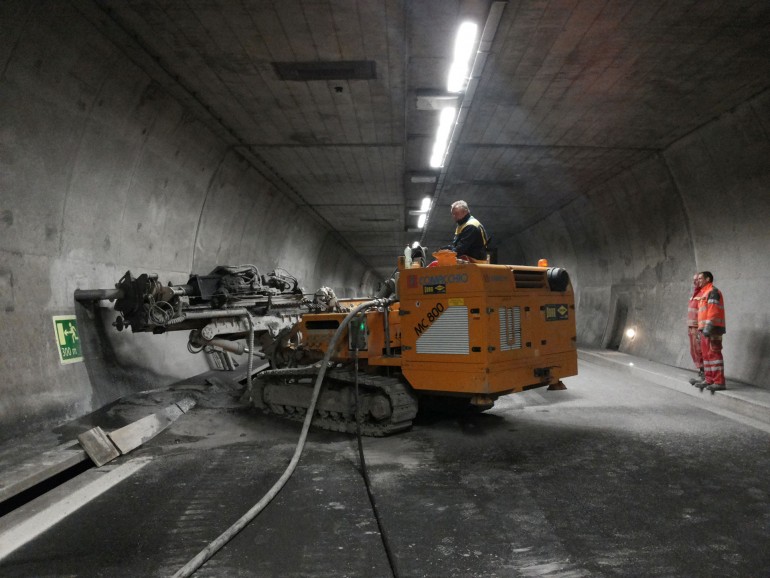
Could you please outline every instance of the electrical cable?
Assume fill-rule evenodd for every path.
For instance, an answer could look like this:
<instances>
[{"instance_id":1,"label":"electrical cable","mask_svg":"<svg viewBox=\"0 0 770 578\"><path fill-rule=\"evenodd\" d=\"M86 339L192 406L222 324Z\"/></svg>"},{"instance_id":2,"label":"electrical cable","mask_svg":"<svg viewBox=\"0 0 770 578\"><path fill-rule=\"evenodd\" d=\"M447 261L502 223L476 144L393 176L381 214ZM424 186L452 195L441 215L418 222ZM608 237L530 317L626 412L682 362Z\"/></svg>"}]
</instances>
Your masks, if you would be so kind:
<instances>
[{"instance_id":1,"label":"electrical cable","mask_svg":"<svg viewBox=\"0 0 770 578\"><path fill-rule=\"evenodd\" d=\"M308 408L300 437L293 456L288 466L279 479L261 499L229 528L202 550L183 567L174 574L172 578L187 578L197 571L200 567L233 538L261 512L280 491L294 472L304 449L308 433L325 374L336 345L344 329L355 315L364 309L381 304L384 300L373 300L362 303L349 312L340 324L328 345L327 351L322 361L313 391L310 404ZM249 383L252 377L249 370ZM253 349L252 345L250 341L250 350ZM252 356L250 351L250 361Z\"/></svg>"},{"instance_id":2,"label":"electrical cable","mask_svg":"<svg viewBox=\"0 0 770 578\"><path fill-rule=\"evenodd\" d=\"M147 315L154 324L163 326L167 324L172 318L175 312L172 305L165 301L152 301Z\"/></svg>"},{"instance_id":3,"label":"electrical cable","mask_svg":"<svg viewBox=\"0 0 770 578\"><path fill-rule=\"evenodd\" d=\"M198 346L194 346L189 340L187 344L187 349L189 353L193 354L197 354L203 351L205 347L205 345Z\"/></svg>"},{"instance_id":4,"label":"electrical cable","mask_svg":"<svg viewBox=\"0 0 770 578\"><path fill-rule=\"evenodd\" d=\"M363 450L361 430L361 417L359 409L359 384L358 377L359 373L358 352L358 343L355 344L354 355L355 364L354 375L355 388L354 390L357 441L361 470L370 504L378 527L382 543L388 560L393 578L399 578L395 556L391 549L386 531L382 523L376 503L375 497L372 491L365 460Z\"/></svg>"}]
</instances>

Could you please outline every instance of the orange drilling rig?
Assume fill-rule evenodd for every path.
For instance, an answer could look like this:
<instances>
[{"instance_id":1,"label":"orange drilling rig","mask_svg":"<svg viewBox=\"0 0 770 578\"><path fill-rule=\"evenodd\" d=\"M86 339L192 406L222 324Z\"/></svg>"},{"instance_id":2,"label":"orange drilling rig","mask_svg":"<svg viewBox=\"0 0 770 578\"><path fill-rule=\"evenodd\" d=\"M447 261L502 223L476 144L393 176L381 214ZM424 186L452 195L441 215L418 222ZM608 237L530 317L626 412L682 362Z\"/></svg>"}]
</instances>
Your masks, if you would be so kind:
<instances>
[{"instance_id":1,"label":"orange drilling rig","mask_svg":"<svg viewBox=\"0 0 770 578\"><path fill-rule=\"evenodd\" d=\"M568 272L558 267L505 265L460 261L450 252L440 252L431 267L400 257L396 272L374 299L337 299L332 290L323 287L311 298L304 295L293 277L277 271L262 277L254 266L219 267L207 276L192 275L186 285L162 286L151 276L131 277L129 271L113 290L76 291L76 300L117 299L118 330L130 325L133 331L190 330L189 349L249 354L249 395L255 407L296 420L304 420L309 407L314 409L313 425L336 431L354 432L358 426L365 435L387 435L409 428L421 405L446 405L476 410L490 409L499 396L560 383L560 379L577 374L576 334L574 296ZM268 360L269 367L252 375L251 364L254 355ZM313 382L320 372L324 386L314 394Z\"/></svg>"}]
</instances>

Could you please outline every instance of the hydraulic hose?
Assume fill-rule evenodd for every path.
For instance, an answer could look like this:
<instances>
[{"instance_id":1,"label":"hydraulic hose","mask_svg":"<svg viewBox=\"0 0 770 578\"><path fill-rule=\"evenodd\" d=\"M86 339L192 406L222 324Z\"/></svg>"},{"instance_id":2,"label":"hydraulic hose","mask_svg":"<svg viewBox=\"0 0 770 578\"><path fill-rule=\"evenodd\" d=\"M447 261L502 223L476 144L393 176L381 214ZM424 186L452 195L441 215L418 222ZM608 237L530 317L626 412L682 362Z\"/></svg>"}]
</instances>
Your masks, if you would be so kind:
<instances>
[{"instance_id":1,"label":"hydraulic hose","mask_svg":"<svg viewBox=\"0 0 770 578\"><path fill-rule=\"evenodd\" d=\"M254 349L254 328L252 316L248 312L244 315L249 325L248 357L247 374L247 390L251 395L252 389L253 358L255 354Z\"/></svg>"},{"instance_id":2,"label":"hydraulic hose","mask_svg":"<svg viewBox=\"0 0 770 578\"><path fill-rule=\"evenodd\" d=\"M355 315L364 310L371 307L385 304L386 300L374 300L362 303L349 312L341 323L328 345L327 351L323 359L313 390L310 404L307 411L300 437L293 456L288 466L276 483L259 501L229 528L202 550L173 576L173 578L185 578L190 576L252 521L270 502L282 489L295 470L304 449L308 433L323 381L329 362L344 329ZM248 374L251 381L251 367ZM250 361L253 355L249 355Z\"/></svg>"}]
</instances>

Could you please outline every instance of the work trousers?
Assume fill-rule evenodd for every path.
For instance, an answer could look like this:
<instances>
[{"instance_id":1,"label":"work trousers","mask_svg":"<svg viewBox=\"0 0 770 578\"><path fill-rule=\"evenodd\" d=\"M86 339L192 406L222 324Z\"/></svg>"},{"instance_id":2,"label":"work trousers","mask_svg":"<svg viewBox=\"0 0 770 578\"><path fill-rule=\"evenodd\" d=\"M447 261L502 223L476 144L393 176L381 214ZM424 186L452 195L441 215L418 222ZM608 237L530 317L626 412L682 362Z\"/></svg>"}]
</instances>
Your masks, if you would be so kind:
<instances>
[{"instance_id":1,"label":"work trousers","mask_svg":"<svg viewBox=\"0 0 770 578\"><path fill-rule=\"evenodd\" d=\"M709 337L701 335L702 354L704 366L704 377L707 384L725 385L724 368L724 364L722 352L722 335L713 335Z\"/></svg>"},{"instance_id":2,"label":"work trousers","mask_svg":"<svg viewBox=\"0 0 770 578\"><path fill-rule=\"evenodd\" d=\"M704 366L701 342L701 334L696 326L688 327L688 333L691 357L697 369L701 370Z\"/></svg>"}]
</instances>

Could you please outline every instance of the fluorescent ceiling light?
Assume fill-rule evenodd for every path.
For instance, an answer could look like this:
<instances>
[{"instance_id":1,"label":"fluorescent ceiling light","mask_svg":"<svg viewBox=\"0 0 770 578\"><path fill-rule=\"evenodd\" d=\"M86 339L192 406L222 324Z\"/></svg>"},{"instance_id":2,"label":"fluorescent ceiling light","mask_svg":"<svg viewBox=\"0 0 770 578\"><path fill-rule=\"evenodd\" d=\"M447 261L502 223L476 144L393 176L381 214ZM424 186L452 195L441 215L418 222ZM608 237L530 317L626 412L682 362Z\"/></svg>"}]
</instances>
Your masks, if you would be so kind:
<instances>
[{"instance_id":1,"label":"fluorescent ceiling light","mask_svg":"<svg viewBox=\"0 0 770 578\"><path fill-rule=\"evenodd\" d=\"M424 226L426 221L427 215L428 214L424 213L422 214L421 214L418 220L417 227L421 230Z\"/></svg>"},{"instance_id":2,"label":"fluorescent ceiling light","mask_svg":"<svg viewBox=\"0 0 770 578\"><path fill-rule=\"evenodd\" d=\"M442 167L443 163L444 153L444 149L439 149L435 143L430 160L430 166L434 168L438 168Z\"/></svg>"},{"instance_id":3,"label":"fluorescent ceiling light","mask_svg":"<svg viewBox=\"0 0 770 578\"><path fill-rule=\"evenodd\" d=\"M441 110L440 114L439 125L430 160L430 166L434 168L442 167L453 124L455 120L456 109L452 107Z\"/></svg>"},{"instance_id":4,"label":"fluorescent ceiling light","mask_svg":"<svg viewBox=\"0 0 770 578\"><path fill-rule=\"evenodd\" d=\"M469 74L470 64L473 49L475 45L477 30L477 25L472 22L465 22L459 27L455 42L454 53L454 59L451 65L448 79L447 88L448 92L462 92L466 86Z\"/></svg>"},{"instance_id":5,"label":"fluorescent ceiling light","mask_svg":"<svg viewBox=\"0 0 770 578\"><path fill-rule=\"evenodd\" d=\"M421 203L421 208L418 210L408 210L408 214L412 216L421 216L429 212L431 207L431 197L424 197Z\"/></svg>"},{"instance_id":6,"label":"fluorescent ceiling light","mask_svg":"<svg viewBox=\"0 0 770 578\"><path fill-rule=\"evenodd\" d=\"M453 60L450 69L447 87L449 92L462 92L467 86L470 68L470 64L476 42L477 31L478 27L475 23L469 21L460 24L455 41ZM456 120L457 106L447 106L441 110L439 126L429 162L432 168L439 168L443 166L454 124Z\"/></svg>"},{"instance_id":7,"label":"fluorescent ceiling light","mask_svg":"<svg viewBox=\"0 0 770 578\"><path fill-rule=\"evenodd\" d=\"M436 168L442 167L443 162L443 151L438 151L434 143L434 148L430 160L430 166Z\"/></svg>"},{"instance_id":8,"label":"fluorescent ceiling light","mask_svg":"<svg viewBox=\"0 0 770 578\"><path fill-rule=\"evenodd\" d=\"M450 107L442 110L440 114L436 141L446 143L448 141L452 126L454 122L456 113L456 108Z\"/></svg>"}]
</instances>

